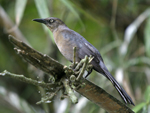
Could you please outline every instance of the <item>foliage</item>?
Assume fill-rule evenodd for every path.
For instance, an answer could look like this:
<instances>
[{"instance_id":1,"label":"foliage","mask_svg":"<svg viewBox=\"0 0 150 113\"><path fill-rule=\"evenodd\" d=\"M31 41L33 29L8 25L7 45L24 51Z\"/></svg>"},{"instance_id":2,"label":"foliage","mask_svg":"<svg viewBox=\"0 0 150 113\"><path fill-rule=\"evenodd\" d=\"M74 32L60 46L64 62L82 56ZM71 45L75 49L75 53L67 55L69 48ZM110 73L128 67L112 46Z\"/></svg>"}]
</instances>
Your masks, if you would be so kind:
<instances>
[{"instance_id":1,"label":"foliage","mask_svg":"<svg viewBox=\"0 0 150 113\"><path fill-rule=\"evenodd\" d=\"M149 32L150 26L150 21L149 6L150 2L147 0L128 0L124 1L118 0L82 0L78 1L72 0L22 0L1 0L0 2L1 6L6 12L14 23L14 27L7 29L3 26L3 21L0 22L0 72L7 69L9 71L14 73L23 74L28 77L35 78L40 81L47 80L47 76L38 70L24 62L14 51L13 48L7 38L10 33L16 28L20 28L19 29L25 38L30 44L33 48L43 53L48 54L55 59L60 61L63 64L70 64L60 53L55 45L51 32L48 31L48 29L32 21L32 19L37 18L43 18L51 16L60 18L65 22L68 27L78 32L83 36L99 50L103 58L106 65L110 71L115 77L119 83L123 85L124 88L134 101L136 106L132 108L135 111L140 113L146 111L150 112L149 109L149 100L150 89L149 91L150 77L149 75L150 71L150 48L149 44L150 40ZM42 89L7 78L0 77L0 98L7 98L9 95L2 95L2 91L12 92L19 96L18 99L22 99L27 104L28 108L32 111L50 112L72 112L76 111L83 112L99 112L104 113L104 111L100 108L88 101L80 98L79 102L85 101L80 107L75 107L78 105L73 105L67 100L60 101L57 97L52 103L39 105L38 106L35 104L44 91ZM108 92L117 98L119 97L115 90L109 81L97 73L93 72L88 79L93 82L102 87ZM5 110L6 113L15 112L15 106L7 106L12 104L8 101L0 101L0 110ZM18 107L19 111L23 111L21 107ZM0 12L0 21L1 19L1 10ZM40 90L40 94L36 93Z\"/></svg>"}]
</instances>

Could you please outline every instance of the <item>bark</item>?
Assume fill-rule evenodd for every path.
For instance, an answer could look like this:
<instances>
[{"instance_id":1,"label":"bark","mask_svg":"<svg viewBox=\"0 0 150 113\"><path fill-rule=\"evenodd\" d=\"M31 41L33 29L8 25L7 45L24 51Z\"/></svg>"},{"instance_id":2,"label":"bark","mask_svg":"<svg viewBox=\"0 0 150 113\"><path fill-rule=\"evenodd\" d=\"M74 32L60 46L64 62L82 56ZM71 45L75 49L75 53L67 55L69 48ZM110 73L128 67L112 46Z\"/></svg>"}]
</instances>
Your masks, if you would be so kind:
<instances>
[{"instance_id":1,"label":"bark","mask_svg":"<svg viewBox=\"0 0 150 113\"><path fill-rule=\"evenodd\" d=\"M49 75L53 76L57 82L61 81L62 79L62 85L64 84L66 89L69 85L69 87L68 91L70 94L70 96L73 95L73 97L69 97L71 98L75 98L75 102L76 104L77 102L76 98L70 88L69 83L70 82L72 82L73 85L75 90L82 95L87 98L91 101L96 104L100 107L106 110L107 112L112 113L134 113L130 108L112 96L105 91L101 88L93 83L80 76L80 80L76 79L74 82L70 81L70 77L73 75L76 75L73 70L61 64L55 60L50 57L46 55L44 55L38 52L27 45L24 42L16 40L13 36L9 36L9 39L12 44L17 48L15 49L22 57L24 59L29 63L40 69ZM52 88L50 87L54 85L51 84L47 85L45 85L49 83L43 83L43 84L39 86L43 87ZM8 73L2 72L4 73L0 73L0 75L3 75L8 74L9 76L9 73ZM33 81L35 82L33 83L30 81L31 84L36 85L37 82ZM83 64L84 69L85 68L85 64ZM58 85L61 86L61 83ZM83 69L82 69L80 70L85 70ZM81 72L80 72L78 73L83 73ZM55 95L55 94L56 93L52 94ZM87 62L86 60L85 62ZM66 81L67 79L67 83ZM52 85L50 86L48 85Z\"/></svg>"}]
</instances>

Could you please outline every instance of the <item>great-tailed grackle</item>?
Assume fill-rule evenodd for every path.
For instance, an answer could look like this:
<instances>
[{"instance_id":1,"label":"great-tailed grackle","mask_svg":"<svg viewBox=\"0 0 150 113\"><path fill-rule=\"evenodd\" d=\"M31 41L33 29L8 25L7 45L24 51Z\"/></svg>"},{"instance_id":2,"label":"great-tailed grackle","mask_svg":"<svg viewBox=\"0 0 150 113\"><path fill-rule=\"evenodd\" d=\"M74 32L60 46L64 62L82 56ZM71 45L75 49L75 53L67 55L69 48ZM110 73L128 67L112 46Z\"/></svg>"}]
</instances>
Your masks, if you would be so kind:
<instances>
[{"instance_id":1,"label":"great-tailed grackle","mask_svg":"<svg viewBox=\"0 0 150 113\"><path fill-rule=\"evenodd\" d=\"M81 35L74 31L70 29L66 26L64 22L59 19L54 17L49 17L51 18L39 19L33 19L33 21L37 21L38 22L43 23L52 31L54 38L56 44L60 51L66 58L67 59L72 62L73 60L73 47L76 47L76 61L78 62L86 56L84 55L90 56L91 54L94 58L91 63L93 65L93 69L105 76L106 78L110 80L123 99L125 103L128 103L134 105L134 104L132 101L132 100L125 91L119 84L115 79L110 73L106 67L100 54L98 50L83 37Z\"/></svg>"}]
</instances>

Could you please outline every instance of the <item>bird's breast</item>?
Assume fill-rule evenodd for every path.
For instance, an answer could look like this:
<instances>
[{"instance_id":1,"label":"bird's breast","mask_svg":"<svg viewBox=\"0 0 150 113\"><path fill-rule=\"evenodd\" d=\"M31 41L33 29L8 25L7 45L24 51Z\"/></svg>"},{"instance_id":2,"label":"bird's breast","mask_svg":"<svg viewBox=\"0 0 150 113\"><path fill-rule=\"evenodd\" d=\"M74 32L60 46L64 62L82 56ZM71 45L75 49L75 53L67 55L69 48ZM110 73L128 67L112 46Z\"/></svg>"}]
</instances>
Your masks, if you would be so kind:
<instances>
[{"instance_id":1,"label":"bird's breast","mask_svg":"<svg viewBox=\"0 0 150 113\"><path fill-rule=\"evenodd\" d=\"M73 56L74 52L73 47L76 47L77 49L77 51L79 51L78 50L81 45L78 44L80 43L76 43L76 40L71 38L71 37L63 35L54 35L55 41L56 44L58 48L65 58L69 60L69 61L73 61ZM76 57L76 61L79 61L78 57L77 59ZM77 55L78 52L76 52Z\"/></svg>"}]
</instances>

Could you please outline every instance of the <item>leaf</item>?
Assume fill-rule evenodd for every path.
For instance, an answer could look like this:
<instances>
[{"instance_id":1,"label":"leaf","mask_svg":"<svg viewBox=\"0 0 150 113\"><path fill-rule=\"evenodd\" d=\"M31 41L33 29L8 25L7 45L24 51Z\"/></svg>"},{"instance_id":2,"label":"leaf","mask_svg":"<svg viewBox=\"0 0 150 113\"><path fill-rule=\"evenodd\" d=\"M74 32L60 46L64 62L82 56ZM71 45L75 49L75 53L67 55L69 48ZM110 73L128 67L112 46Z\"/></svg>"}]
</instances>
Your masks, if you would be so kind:
<instances>
[{"instance_id":1,"label":"leaf","mask_svg":"<svg viewBox=\"0 0 150 113\"><path fill-rule=\"evenodd\" d=\"M150 58L150 17L149 17L146 23L146 26L144 31L145 45L146 53Z\"/></svg>"},{"instance_id":2,"label":"leaf","mask_svg":"<svg viewBox=\"0 0 150 113\"><path fill-rule=\"evenodd\" d=\"M27 0L16 0L15 7L15 18L17 26L19 26L20 23L23 16L24 11L25 9L26 3L27 5Z\"/></svg>"},{"instance_id":3,"label":"leaf","mask_svg":"<svg viewBox=\"0 0 150 113\"><path fill-rule=\"evenodd\" d=\"M35 111L31 105L26 102L26 100L25 100L20 97L15 93L5 89L5 87L0 86L0 101L1 99L0 111L1 113L8 110L9 108L10 112L8 113L14 113L18 111L20 113L40 113L37 111ZM4 103L6 104L1 104Z\"/></svg>"},{"instance_id":4,"label":"leaf","mask_svg":"<svg viewBox=\"0 0 150 113\"><path fill-rule=\"evenodd\" d=\"M147 57L139 57L131 59L126 62L125 61L124 68L127 68L131 66L144 63L145 64L150 65L150 59Z\"/></svg>"},{"instance_id":5,"label":"leaf","mask_svg":"<svg viewBox=\"0 0 150 113\"><path fill-rule=\"evenodd\" d=\"M145 100L149 102L150 100L150 87L149 85L146 89L145 93L144 94Z\"/></svg>"},{"instance_id":6,"label":"leaf","mask_svg":"<svg viewBox=\"0 0 150 113\"><path fill-rule=\"evenodd\" d=\"M134 36L137 31L137 30L144 20L150 16L150 8L147 9L141 14L127 27L125 31L124 37L124 41L120 48L119 49L119 50L121 54L121 55L125 55L126 54L128 49L128 45L129 45Z\"/></svg>"},{"instance_id":7,"label":"leaf","mask_svg":"<svg viewBox=\"0 0 150 113\"><path fill-rule=\"evenodd\" d=\"M85 30L85 27L79 15L75 9L73 7L70 1L66 0L60 0L73 14L78 18L81 25Z\"/></svg>"},{"instance_id":8,"label":"leaf","mask_svg":"<svg viewBox=\"0 0 150 113\"><path fill-rule=\"evenodd\" d=\"M50 17L50 14L47 3L46 1L48 0L34 0L39 14L40 16L40 18L45 18ZM45 31L49 33L51 39L54 43L54 40L53 35L45 25L42 25Z\"/></svg>"},{"instance_id":9,"label":"leaf","mask_svg":"<svg viewBox=\"0 0 150 113\"><path fill-rule=\"evenodd\" d=\"M121 45L121 41L117 40L115 41L114 41L108 44L101 49L101 53L102 55L105 54L115 48L116 48Z\"/></svg>"},{"instance_id":10,"label":"leaf","mask_svg":"<svg viewBox=\"0 0 150 113\"><path fill-rule=\"evenodd\" d=\"M150 86L148 86L144 94L145 99L147 102L143 102L135 106L133 109L134 112L138 112L139 110L143 109L143 111L145 113L144 111L147 111L146 107L147 109L147 104L149 103L150 97Z\"/></svg>"},{"instance_id":11,"label":"leaf","mask_svg":"<svg viewBox=\"0 0 150 113\"><path fill-rule=\"evenodd\" d=\"M35 0L35 3L39 14L41 18L45 18L50 17L50 14L46 0Z\"/></svg>"},{"instance_id":12,"label":"leaf","mask_svg":"<svg viewBox=\"0 0 150 113\"><path fill-rule=\"evenodd\" d=\"M146 107L146 103L142 102L144 103L141 103L135 106L132 110L137 113L137 112L143 108L145 105Z\"/></svg>"}]
</instances>

